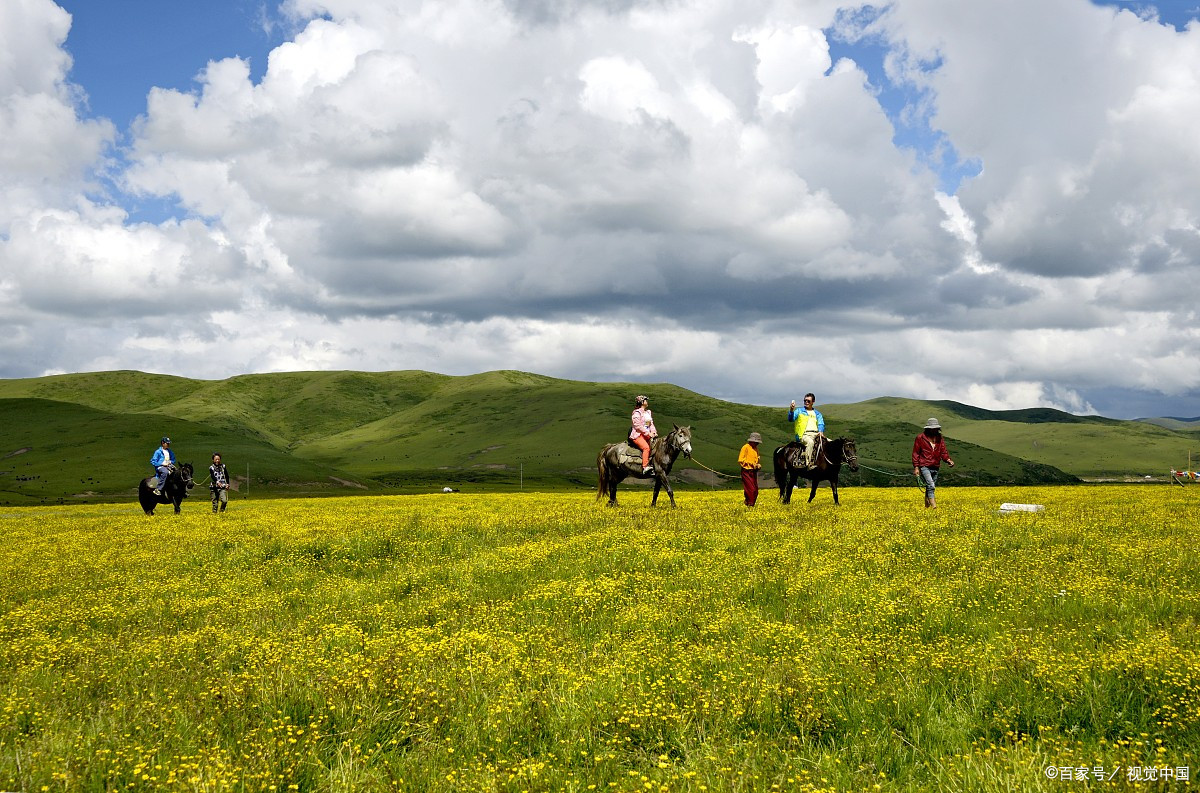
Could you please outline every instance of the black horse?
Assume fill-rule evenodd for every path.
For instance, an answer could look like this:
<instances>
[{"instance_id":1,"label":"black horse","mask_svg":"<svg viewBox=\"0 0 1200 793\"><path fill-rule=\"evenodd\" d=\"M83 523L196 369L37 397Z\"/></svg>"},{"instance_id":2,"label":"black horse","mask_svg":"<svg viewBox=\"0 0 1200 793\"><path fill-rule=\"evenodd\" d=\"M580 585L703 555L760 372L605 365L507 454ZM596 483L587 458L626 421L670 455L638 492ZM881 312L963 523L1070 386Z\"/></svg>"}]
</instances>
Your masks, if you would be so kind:
<instances>
[{"instance_id":1,"label":"black horse","mask_svg":"<svg viewBox=\"0 0 1200 793\"><path fill-rule=\"evenodd\" d=\"M838 482L840 469L843 462L847 463L852 471L857 472L859 468L854 440L847 438L839 438L835 440L824 440L818 447L813 468L805 468L803 464L803 448L799 442L794 441L776 449L774 453L774 477L780 492L780 500L785 504L790 503L790 499L798 478L802 476L811 481L811 490L808 503L814 499L819 481L826 480L830 482L834 503L838 504Z\"/></svg>"},{"instance_id":2,"label":"black horse","mask_svg":"<svg viewBox=\"0 0 1200 793\"><path fill-rule=\"evenodd\" d=\"M680 427L673 424L673 430L665 436L660 436L652 442L650 459L653 469L652 473L642 474L641 450L626 442L605 445L598 454L597 460L599 479L597 500L608 495L608 506L617 506L616 492L618 483L631 476L641 479L653 477L654 485L651 506L655 506L660 490L665 487L673 508L675 503L668 475L679 453L689 458L692 451L691 426Z\"/></svg>"},{"instance_id":3,"label":"black horse","mask_svg":"<svg viewBox=\"0 0 1200 793\"><path fill-rule=\"evenodd\" d=\"M174 504L174 513L179 514L181 501L187 497L187 490L194 488L193 473L193 467L191 463L184 463L178 466L173 466L165 484L161 489L161 495L155 495L153 488L153 483L157 477L151 477L141 480L138 489L138 495L141 506L147 515L153 515L157 504Z\"/></svg>"}]
</instances>

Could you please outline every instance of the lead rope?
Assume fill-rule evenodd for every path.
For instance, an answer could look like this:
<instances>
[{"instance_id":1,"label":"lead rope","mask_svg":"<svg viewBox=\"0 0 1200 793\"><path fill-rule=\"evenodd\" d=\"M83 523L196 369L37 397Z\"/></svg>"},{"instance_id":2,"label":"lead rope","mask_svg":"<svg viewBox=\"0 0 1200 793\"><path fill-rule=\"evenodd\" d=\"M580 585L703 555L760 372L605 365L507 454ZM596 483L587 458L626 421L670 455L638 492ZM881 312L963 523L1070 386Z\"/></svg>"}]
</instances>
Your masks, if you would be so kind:
<instances>
[{"instance_id":1,"label":"lead rope","mask_svg":"<svg viewBox=\"0 0 1200 793\"><path fill-rule=\"evenodd\" d=\"M895 477L907 478L908 474L906 473L896 473L875 468L859 463L859 467L865 469ZM926 486L918 476L916 486L920 489L924 490Z\"/></svg>"},{"instance_id":2,"label":"lead rope","mask_svg":"<svg viewBox=\"0 0 1200 793\"><path fill-rule=\"evenodd\" d=\"M705 470L722 477L730 479L739 479L739 476L728 475L710 468L701 463L693 457L689 458L691 462L704 469Z\"/></svg>"}]
</instances>

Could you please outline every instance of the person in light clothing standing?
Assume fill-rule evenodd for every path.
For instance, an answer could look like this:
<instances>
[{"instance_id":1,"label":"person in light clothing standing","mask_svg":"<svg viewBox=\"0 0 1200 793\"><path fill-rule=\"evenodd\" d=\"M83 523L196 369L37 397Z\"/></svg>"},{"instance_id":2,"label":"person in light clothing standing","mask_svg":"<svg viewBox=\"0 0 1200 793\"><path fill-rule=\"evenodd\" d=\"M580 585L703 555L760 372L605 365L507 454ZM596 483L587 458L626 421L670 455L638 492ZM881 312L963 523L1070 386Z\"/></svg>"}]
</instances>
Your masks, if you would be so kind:
<instances>
[{"instance_id":1,"label":"person in light clothing standing","mask_svg":"<svg viewBox=\"0 0 1200 793\"><path fill-rule=\"evenodd\" d=\"M758 493L758 472L761 468L758 446L761 442L760 433L754 432L749 435L747 442L741 449L738 460L741 471L745 505L749 507L755 506Z\"/></svg>"},{"instance_id":2,"label":"person in light clothing standing","mask_svg":"<svg viewBox=\"0 0 1200 793\"><path fill-rule=\"evenodd\" d=\"M915 476L919 477L925 487L925 508L936 508L935 491L938 474L941 462L945 461L951 468L956 464L950 457L941 430L940 424L936 418L930 418L926 423L922 433L916 436L913 447L912 458Z\"/></svg>"},{"instance_id":3,"label":"person in light clothing standing","mask_svg":"<svg viewBox=\"0 0 1200 793\"><path fill-rule=\"evenodd\" d=\"M225 511L228 503L229 478L227 470L219 453L213 453L212 462L209 469L210 479L210 488L212 495L212 510L214 514Z\"/></svg>"},{"instance_id":4,"label":"person in light clothing standing","mask_svg":"<svg viewBox=\"0 0 1200 793\"><path fill-rule=\"evenodd\" d=\"M815 396L812 392L805 394L803 399L804 407L798 408L794 399L791 402L787 420L794 422L794 428L795 440L801 443L803 448L804 464L807 469L813 467L816 450L819 440L824 438L825 423L822 413L815 409Z\"/></svg>"}]
</instances>

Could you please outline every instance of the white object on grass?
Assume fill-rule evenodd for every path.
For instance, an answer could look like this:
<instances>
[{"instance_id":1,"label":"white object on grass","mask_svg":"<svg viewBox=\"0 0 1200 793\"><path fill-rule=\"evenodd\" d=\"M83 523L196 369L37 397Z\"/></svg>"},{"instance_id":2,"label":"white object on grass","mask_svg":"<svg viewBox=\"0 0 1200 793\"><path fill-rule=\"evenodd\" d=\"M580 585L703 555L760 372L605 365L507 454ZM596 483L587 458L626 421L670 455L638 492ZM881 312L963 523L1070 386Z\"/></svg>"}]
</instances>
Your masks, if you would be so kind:
<instances>
[{"instance_id":1,"label":"white object on grass","mask_svg":"<svg viewBox=\"0 0 1200 793\"><path fill-rule=\"evenodd\" d=\"M1003 503L1000 507L1001 514L1005 514L1013 512L1044 512L1044 505L1037 504Z\"/></svg>"}]
</instances>

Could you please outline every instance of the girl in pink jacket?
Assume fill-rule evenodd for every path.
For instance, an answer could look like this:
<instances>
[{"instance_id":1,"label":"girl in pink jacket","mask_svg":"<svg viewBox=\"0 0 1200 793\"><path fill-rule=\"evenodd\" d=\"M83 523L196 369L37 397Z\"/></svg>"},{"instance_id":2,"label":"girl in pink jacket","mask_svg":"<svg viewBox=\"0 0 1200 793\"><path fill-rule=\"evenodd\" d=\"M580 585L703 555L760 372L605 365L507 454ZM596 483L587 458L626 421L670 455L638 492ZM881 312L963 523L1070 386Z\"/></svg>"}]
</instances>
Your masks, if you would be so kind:
<instances>
[{"instance_id":1,"label":"girl in pink jacket","mask_svg":"<svg viewBox=\"0 0 1200 793\"><path fill-rule=\"evenodd\" d=\"M630 442L638 447L642 453L642 460L643 474L649 474L653 470L649 463L651 442L657 435L647 397L639 394L635 399L636 407L632 414L632 428L629 438Z\"/></svg>"}]
</instances>

